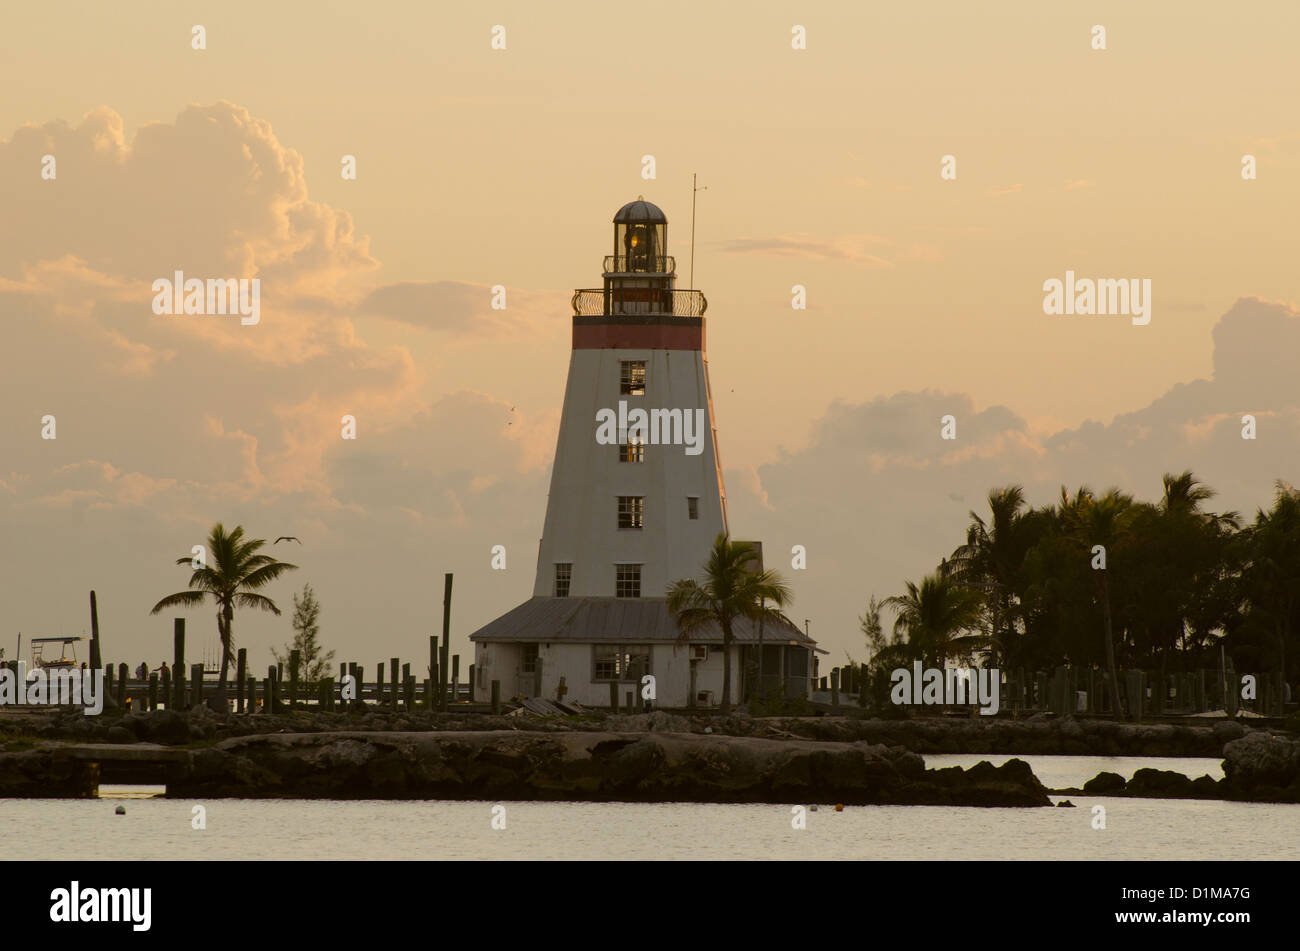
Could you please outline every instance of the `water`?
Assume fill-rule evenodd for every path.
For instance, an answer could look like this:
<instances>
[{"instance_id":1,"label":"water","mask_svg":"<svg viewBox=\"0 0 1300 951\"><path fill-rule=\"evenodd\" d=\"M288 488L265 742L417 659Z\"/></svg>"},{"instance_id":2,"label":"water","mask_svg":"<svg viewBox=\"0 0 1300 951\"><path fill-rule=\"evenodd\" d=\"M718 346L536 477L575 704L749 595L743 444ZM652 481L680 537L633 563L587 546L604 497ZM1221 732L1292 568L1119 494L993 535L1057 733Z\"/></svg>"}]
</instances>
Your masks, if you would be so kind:
<instances>
[{"instance_id":1,"label":"water","mask_svg":"<svg viewBox=\"0 0 1300 951\"><path fill-rule=\"evenodd\" d=\"M492 829L493 802L434 801L172 800L146 797L150 791L105 787L101 800L0 800L0 859L31 858L30 845L39 840L40 859L414 859L754 859L986 859L1185 860L1300 859L1300 805L1070 797L1079 808L993 809L906 806L824 807L807 814L807 829L792 829L790 805L757 805L504 802L506 829ZM1047 786L1078 786L1104 769L1129 777L1138 767L1178 768L1190 775L1221 776L1216 760L1188 759L1024 756ZM1012 756L926 756L927 766L969 765L985 758L998 765ZM206 807L206 830L191 829L193 805ZM1091 805L1106 807L1106 829L1094 830ZM32 829L59 829L59 834L31 838ZM113 815L119 803L128 810L125 816Z\"/></svg>"}]
</instances>

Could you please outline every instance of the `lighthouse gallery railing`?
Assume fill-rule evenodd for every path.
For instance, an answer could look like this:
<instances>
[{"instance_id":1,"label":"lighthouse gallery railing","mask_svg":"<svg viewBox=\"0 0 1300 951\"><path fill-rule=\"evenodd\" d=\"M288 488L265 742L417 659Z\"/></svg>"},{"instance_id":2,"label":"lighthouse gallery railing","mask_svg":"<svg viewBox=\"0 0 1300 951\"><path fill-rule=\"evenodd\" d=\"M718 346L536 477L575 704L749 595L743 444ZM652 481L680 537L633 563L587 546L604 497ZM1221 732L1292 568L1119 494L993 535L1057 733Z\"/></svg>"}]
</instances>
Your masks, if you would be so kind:
<instances>
[{"instance_id":1,"label":"lighthouse gallery railing","mask_svg":"<svg viewBox=\"0 0 1300 951\"><path fill-rule=\"evenodd\" d=\"M572 299L574 316L619 316L652 315L686 317L702 317L707 309L707 302L702 292L695 290L675 290L641 287L622 287L606 290L601 288L576 290Z\"/></svg>"}]
</instances>

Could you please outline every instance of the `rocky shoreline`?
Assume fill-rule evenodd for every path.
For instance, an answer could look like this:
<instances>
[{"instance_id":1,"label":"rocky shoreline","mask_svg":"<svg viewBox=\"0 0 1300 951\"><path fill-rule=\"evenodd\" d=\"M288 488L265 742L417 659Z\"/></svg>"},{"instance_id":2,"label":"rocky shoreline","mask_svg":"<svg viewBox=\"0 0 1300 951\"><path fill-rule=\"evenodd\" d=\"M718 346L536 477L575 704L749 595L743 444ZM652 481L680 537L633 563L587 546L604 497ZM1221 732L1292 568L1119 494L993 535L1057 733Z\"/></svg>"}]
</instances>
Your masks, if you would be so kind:
<instances>
[{"instance_id":1,"label":"rocky shoreline","mask_svg":"<svg viewBox=\"0 0 1300 951\"><path fill-rule=\"evenodd\" d=\"M659 711L649 714L623 715L594 712L576 717L496 716L483 713L389 713L363 707L349 714L302 710L252 715L220 714L201 709L185 713L169 711L88 717L72 712L0 714L0 750L7 743L21 739L111 743L153 742L168 745L182 745L271 733L475 731L502 730L548 733L605 731L620 732L664 732L878 744L903 747L920 754L972 754L1220 757L1226 743L1245 737L1249 728L1233 720L1211 724L1132 724L1090 719L1035 717L1022 720L934 718L890 720L855 717L773 717L682 715Z\"/></svg>"},{"instance_id":2,"label":"rocky shoreline","mask_svg":"<svg viewBox=\"0 0 1300 951\"><path fill-rule=\"evenodd\" d=\"M681 716L667 713L550 718L459 713L302 712L250 715L164 711L93 718L63 711L0 716L0 797L92 796L99 783L150 774L174 796L243 797L516 799L1027 806L1050 805L1048 794L1300 802L1300 742L1231 721L1207 726L1126 724L1083 720L871 720L845 717L779 718ZM1079 789L1047 791L1023 761L1013 760L996 769L985 761L969 768L925 769L922 753L1043 754L1224 757L1224 780L1142 768L1129 780L1105 772Z\"/></svg>"}]
</instances>

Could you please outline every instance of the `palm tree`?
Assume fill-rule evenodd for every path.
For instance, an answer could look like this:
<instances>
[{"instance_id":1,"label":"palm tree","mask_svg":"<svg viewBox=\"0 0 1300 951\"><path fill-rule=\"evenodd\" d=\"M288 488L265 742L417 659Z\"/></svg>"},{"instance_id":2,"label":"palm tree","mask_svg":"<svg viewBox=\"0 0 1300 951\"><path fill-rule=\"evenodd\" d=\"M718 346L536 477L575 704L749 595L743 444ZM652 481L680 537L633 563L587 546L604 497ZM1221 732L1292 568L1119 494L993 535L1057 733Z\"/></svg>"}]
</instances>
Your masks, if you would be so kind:
<instances>
[{"instance_id":1,"label":"palm tree","mask_svg":"<svg viewBox=\"0 0 1300 951\"><path fill-rule=\"evenodd\" d=\"M1129 528L1137 512L1132 497L1113 488L1097 499L1087 487L1079 489L1073 501L1069 499L1063 486L1061 516L1063 528L1077 548L1086 549L1096 565L1093 571L1095 594L1102 609L1105 657L1110 674L1111 699L1116 718L1121 714L1113 636L1112 605L1109 577L1109 569L1116 554L1129 540ZM1097 546L1104 548L1104 555L1094 552Z\"/></svg>"},{"instance_id":2,"label":"palm tree","mask_svg":"<svg viewBox=\"0 0 1300 951\"><path fill-rule=\"evenodd\" d=\"M971 510L966 543L955 551L943 570L960 583L982 590L991 619L990 633L994 641L989 666L998 667L997 644L1009 641L1003 629L1012 630L1011 602L1020 570L1033 539L1021 511L1025 505L1023 486L1012 485L989 491L988 498L991 517L988 523Z\"/></svg>"},{"instance_id":3,"label":"palm tree","mask_svg":"<svg viewBox=\"0 0 1300 951\"><path fill-rule=\"evenodd\" d=\"M1246 531L1246 543L1249 559L1245 572L1245 588L1252 613L1273 627L1279 647L1280 663L1284 678L1286 674L1286 645L1291 636L1293 622L1300 607L1300 492L1280 480L1276 483L1277 495L1270 511L1258 510L1254 524Z\"/></svg>"},{"instance_id":4,"label":"palm tree","mask_svg":"<svg viewBox=\"0 0 1300 951\"><path fill-rule=\"evenodd\" d=\"M190 554L178 558L176 565L192 567L188 590L169 595L158 602L149 613L156 614L170 607L193 607L202 604L208 596L216 603L218 630L222 647L222 659L217 697L218 704L224 705L233 640L233 619L235 606L260 609L278 615L282 614L274 601L256 592L286 572L298 566L276 561L272 556L257 553L267 543L261 539L245 539L242 526L237 526L228 534L221 523L216 523L207 540L207 564L193 569L193 558Z\"/></svg>"},{"instance_id":5,"label":"palm tree","mask_svg":"<svg viewBox=\"0 0 1300 951\"><path fill-rule=\"evenodd\" d=\"M981 608L980 594L937 572L923 578L919 586L912 582L906 582L907 594L891 597L883 603L896 611L894 630L896 637L905 633L908 645L919 651L926 663L941 666L949 656L965 656L973 651L989 647L995 641L988 633L962 634L977 626Z\"/></svg>"},{"instance_id":6,"label":"palm tree","mask_svg":"<svg viewBox=\"0 0 1300 951\"><path fill-rule=\"evenodd\" d=\"M672 582L667 591L668 607L675 617L678 628L677 645L685 644L693 634L704 631L716 625L722 631L724 662L721 714L730 713L731 649L734 642L734 622L738 617L754 621L764 620L793 625L781 610L792 602L792 594L788 584L773 570L755 570L752 565L757 553L749 543L731 541L725 532L717 535L704 568L705 579L702 584L690 578Z\"/></svg>"}]
</instances>

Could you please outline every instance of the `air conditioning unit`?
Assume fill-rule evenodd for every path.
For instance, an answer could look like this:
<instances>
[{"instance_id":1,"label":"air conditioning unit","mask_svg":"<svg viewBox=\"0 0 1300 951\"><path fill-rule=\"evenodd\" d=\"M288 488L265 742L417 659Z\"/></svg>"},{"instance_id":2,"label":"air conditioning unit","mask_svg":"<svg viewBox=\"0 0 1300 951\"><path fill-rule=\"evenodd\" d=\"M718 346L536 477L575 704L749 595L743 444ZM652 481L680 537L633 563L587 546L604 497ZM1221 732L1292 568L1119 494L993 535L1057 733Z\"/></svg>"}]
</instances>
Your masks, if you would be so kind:
<instances>
[{"instance_id":1,"label":"air conditioning unit","mask_svg":"<svg viewBox=\"0 0 1300 951\"><path fill-rule=\"evenodd\" d=\"M703 661L707 659L708 655L708 645L692 645L691 648L690 660L695 661Z\"/></svg>"},{"instance_id":2,"label":"air conditioning unit","mask_svg":"<svg viewBox=\"0 0 1300 951\"><path fill-rule=\"evenodd\" d=\"M697 694L697 705L704 706L712 706L714 703L714 691L699 691Z\"/></svg>"}]
</instances>

